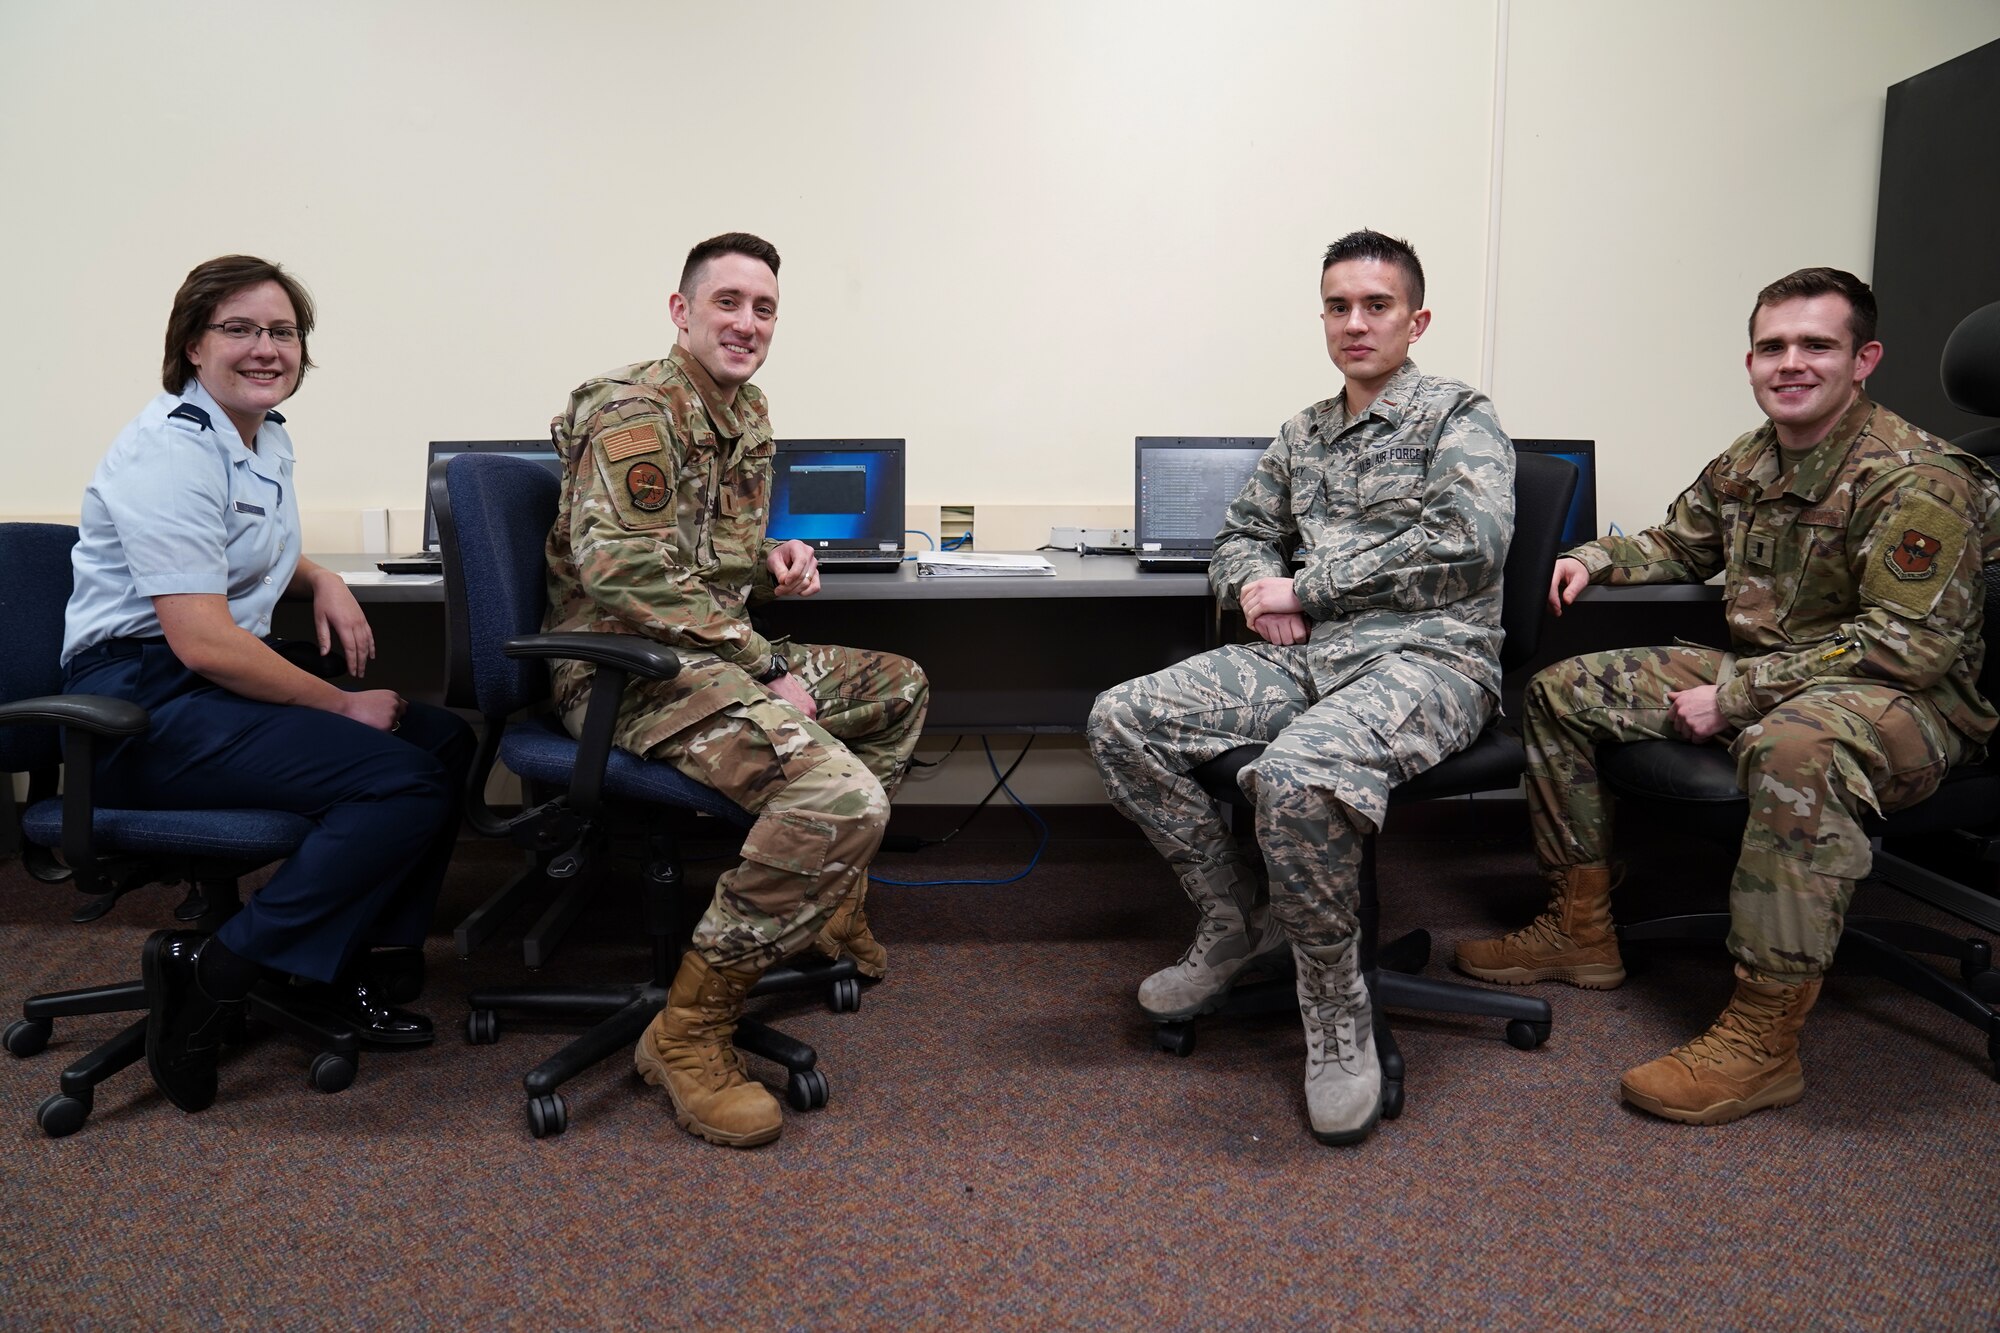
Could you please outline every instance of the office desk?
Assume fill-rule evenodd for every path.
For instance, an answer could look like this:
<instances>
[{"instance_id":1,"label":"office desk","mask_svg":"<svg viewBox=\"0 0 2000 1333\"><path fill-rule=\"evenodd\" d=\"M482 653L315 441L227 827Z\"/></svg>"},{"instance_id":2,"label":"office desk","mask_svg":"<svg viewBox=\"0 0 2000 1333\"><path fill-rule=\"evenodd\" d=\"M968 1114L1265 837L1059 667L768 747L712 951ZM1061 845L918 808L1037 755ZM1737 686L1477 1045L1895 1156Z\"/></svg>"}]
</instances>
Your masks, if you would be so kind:
<instances>
[{"instance_id":1,"label":"office desk","mask_svg":"<svg viewBox=\"0 0 2000 1333\"><path fill-rule=\"evenodd\" d=\"M927 732L1079 732L1096 695L1105 688L1179 660L1217 642L1217 617L1204 573L1141 573L1131 557L1047 552L1055 577L918 576L913 562L889 573L827 573L818 596L767 603L754 613L761 630L809 642L838 643L902 653L923 665L934 687ZM312 557L329 568L365 579L349 585L367 608L376 633L382 682L418 697L439 698L443 629L441 581L406 576L377 580L372 556L338 554ZM289 637L310 632L309 617L301 605L282 606L278 632Z\"/></svg>"}]
</instances>

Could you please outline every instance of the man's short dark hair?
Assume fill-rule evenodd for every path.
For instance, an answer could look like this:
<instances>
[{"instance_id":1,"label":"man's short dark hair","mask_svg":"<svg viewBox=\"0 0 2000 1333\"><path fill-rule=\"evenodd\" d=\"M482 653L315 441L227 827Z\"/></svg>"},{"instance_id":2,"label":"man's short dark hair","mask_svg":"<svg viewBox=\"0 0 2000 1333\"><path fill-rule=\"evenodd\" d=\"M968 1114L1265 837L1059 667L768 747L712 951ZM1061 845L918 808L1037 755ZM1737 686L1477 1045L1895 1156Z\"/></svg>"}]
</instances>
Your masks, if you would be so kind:
<instances>
[{"instance_id":1,"label":"man's short dark hair","mask_svg":"<svg viewBox=\"0 0 2000 1333\"><path fill-rule=\"evenodd\" d=\"M1759 292L1749 320L1749 334L1754 345L1756 313L1763 308L1789 300L1839 294L1850 306L1848 325L1855 351L1876 339L1878 311L1876 300L1869 285L1850 272L1830 267L1819 266L1800 269L1773 282Z\"/></svg>"},{"instance_id":2,"label":"man's short dark hair","mask_svg":"<svg viewBox=\"0 0 2000 1333\"><path fill-rule=\"evenodd\" d=\"M200 340L218 307L231 296L269 281L280 285L291 302L299 334L300 366L298 380L300 385L313 364L306 345L315 323L314 303L302 283L277 264L247 255L227 255L205 262L189 272L175 296L165 336L162 385L168 393L179 394L198 372L186 352Z\"/></svg>"},{"instance_id":3,"label":"man's short dark hair","mask_svg":"<svg viewBox=\"0 0 2000 1333\"><path fill-rule=\"evenodd\" d=\"M1375 260L1393 264L1402 270L1409 289L1407 295L1414 309L1423 309L1425 296L1425 281L1421 263L1413 247L1405 240L1367 229L1361 229L1350 233L1333 242L1326 250L1322 267L1322 275L1335 264L1352 260Z\"/></svg>"},{"instance_id":4,"label":"man's short dark hair","mask_svg":"<svg viewBox=\"0 0 2000 1333\"><path fill-rule=\"evenodd\" d=\"M696 283L703 268L713 260L727 254L740 254L765 263L775 277L780 267L780 254L770 242L747 232L730 232L713 237L694 246L688 254L677 288L684 298L692 300Z\"/></svg>"}]
</instances>

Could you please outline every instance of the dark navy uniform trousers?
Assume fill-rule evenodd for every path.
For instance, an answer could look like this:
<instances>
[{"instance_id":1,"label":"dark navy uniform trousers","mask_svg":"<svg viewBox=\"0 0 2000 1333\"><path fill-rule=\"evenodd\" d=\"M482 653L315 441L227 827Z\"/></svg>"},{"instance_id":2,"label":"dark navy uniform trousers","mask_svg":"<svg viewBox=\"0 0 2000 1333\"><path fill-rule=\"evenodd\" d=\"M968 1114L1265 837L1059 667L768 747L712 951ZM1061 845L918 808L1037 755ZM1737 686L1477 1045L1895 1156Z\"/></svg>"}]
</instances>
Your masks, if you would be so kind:
<instances>
[{"instance_id":1,"label":"dark navy uniform trousers","mask_svg":"<svg viewBox=\"0 0 2000 1333\"><path fill-rule=\"evenodd\" d=\"M476 742L467 724L443 708L411 703L393 734L320 709L252 701L223 689L185 667L163 640L126 640L103 643L79 654L68 667L67 690L129 699L150 711L149 733L121 742L101 757L95 772L97 801L105 807L135 809L266 809L306 815L315 826L296 851L216 934L228 948L246 959L305 978L332 982L358 951L374 945L422 946L461 819L463 793Z\"/></svg>"}]
</instances>

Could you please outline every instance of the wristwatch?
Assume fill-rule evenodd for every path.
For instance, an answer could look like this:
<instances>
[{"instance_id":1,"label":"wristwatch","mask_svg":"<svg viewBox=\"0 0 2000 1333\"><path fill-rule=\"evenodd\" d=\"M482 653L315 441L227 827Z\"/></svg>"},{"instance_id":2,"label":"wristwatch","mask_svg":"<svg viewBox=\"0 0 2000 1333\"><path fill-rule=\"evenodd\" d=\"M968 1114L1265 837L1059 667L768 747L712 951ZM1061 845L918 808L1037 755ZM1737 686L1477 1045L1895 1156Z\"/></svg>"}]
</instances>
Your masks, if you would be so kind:
<instances>
[{"instance_id":1,"label":"wristwatch","mask_svg":"<svg viewBox=\"0 0 2000 1333\"><path fill-rule=\"evenodd\" d=\"M789 667L785 658L781 653L773 652L765 669L753 677L759 684L768 684L788 673Z\"/></svg>"}]
</instances>

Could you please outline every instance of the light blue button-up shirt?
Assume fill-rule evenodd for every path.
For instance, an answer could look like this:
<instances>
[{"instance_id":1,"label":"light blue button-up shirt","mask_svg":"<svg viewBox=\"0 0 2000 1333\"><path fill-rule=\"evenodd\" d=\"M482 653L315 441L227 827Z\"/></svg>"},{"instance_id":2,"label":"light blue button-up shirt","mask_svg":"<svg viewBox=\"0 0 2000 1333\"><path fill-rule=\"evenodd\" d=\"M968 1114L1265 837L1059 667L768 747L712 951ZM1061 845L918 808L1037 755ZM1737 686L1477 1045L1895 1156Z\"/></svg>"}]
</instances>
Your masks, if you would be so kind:
<instances>
[{"instance_id":1,"label":"light blue button-up shirt","mask_svg":"<svg viewBox=\"0 0 2000 1333\"><path fill-rule=\"evenodd\" d=\"M300 522L292 481L294 450L281 416L271 412L258 430L254 450L244 446L225 412L195 379L178 395L162 393L119 433L82 498L80 538L73 552L74 589L67 607L63 663L96 644L113 638L158 637L162 632L151 598L171 594L222 594L236 626L259 636L269 635L275 604L293 578L300 555Z\"/></svg>"}]
</instances>

